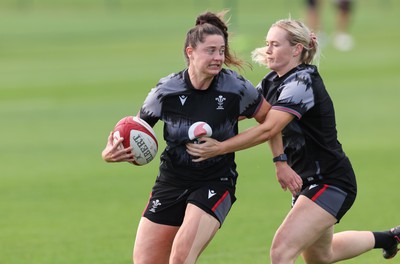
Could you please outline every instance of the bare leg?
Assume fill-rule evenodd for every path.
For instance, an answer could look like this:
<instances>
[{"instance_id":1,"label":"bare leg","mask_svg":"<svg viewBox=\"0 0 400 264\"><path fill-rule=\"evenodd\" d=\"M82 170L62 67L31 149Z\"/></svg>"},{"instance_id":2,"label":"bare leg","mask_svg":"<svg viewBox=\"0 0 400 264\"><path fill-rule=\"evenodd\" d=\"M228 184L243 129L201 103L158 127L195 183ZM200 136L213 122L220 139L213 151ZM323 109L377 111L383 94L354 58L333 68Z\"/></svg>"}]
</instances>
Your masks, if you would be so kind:
<instances>
[{"instance_id":1,"label":"bare leg","mask_svg":"<svg viewBox=\"0 0 400 264\"><path fill-rule=\"evenodd\" d=\"M320 31L321 30L320 15L320 4L321 6L320 0L313 0L315 1L309 1L307 4L307 19L308 25L312 31L316 32L316 33ZM311 4L310 2L311 2L313 3Z\"/></svg>"},{"instance_id":2,"label":"bare leg","mask_svg":"<svg viewBox=\"0 0 400 264\"><path fill-rule=\"evenodd\" d=\"M301 253L324 236L324 240L329 245L325 248L330 248L330 242L332 239L333 231L331 230L332 226L336 223L336 219L330 214L313 202L308 198L304 196L300 196L292 209L289 213L284 221L277 231L273 240L270 255L271 253L271 264L293 264Z\"/></svg>"},{"instance_id":3,"label":"bare leg","mask_svg":"<svg viewBox=\"0 0 400 264\"><path fill-rule=\"evenodd\" d=\"M346 35L349 31L350 22L351 14L351 0L339 0L337 4L337 10L338 8L337 17L336 31L339 33L346 33Z\"/></svg>"},{"instance_id":4,"label":"bare leg","mask_svg":"<svg viewBox=\"0 0 400 264\"><path fill-rule=\"evenodd\" d=\"M211 240L220 227L219 221L215 218L202 210L198 207L192 204L188 204L185 214L184 222L177 233L173 245L169 264L191 264L195 263L198 257Z\"/></svg>"},{"instance_id":5,"label":"bare leg","mask_svg":"<svg viewBox=\"0 0 400 264\"><path fill-rule=\"evenodd\" d=\"M302 255L307 264L320 263L335 263L335 262L348 259L353 258L372 249L374 245L374 238L372 232L368 231L347 231L338 233L333 235L333 227L318 240L304 251Z\"/></svg>"},{"instance_id":6,"label":"bare leg","mask_svg":"<svg viewBox=\"0 0 400 264\"><path fill-rule=\"evenodd\" d=\"M354 45L354 41L352 37L349 33L350 23L352 8L352 0L337 0L337 8L338 12L337 15L336 34L335 32L334 46L339 50L344 51L348 51L352 49Z\"/></svg>"},{"instance_id":7,"label":"bare leg","mask_svg":"<svg viewBox=\"0 0 400 264\"><path fill-rule=\"evenodd\" d=\"M375 242L375 240L372 232L368 231L345 231L334 234L333 239L332 245L333 251L333 261L335 262L341 260L352 258L373 249Z\"/></svg>"},{"instance_id":8,"label":"bare leg","mask_svg":"<svg viewBox=\"0 0 400 264\"><path fill-rule=\"evenodd\" d=\"M169 259L173 241L176 234L179 228L174 226L163 225L152 222L143 216L139 224L134 247L133 259L135 264L168 264Z\"/></svg>"}]
</instances>

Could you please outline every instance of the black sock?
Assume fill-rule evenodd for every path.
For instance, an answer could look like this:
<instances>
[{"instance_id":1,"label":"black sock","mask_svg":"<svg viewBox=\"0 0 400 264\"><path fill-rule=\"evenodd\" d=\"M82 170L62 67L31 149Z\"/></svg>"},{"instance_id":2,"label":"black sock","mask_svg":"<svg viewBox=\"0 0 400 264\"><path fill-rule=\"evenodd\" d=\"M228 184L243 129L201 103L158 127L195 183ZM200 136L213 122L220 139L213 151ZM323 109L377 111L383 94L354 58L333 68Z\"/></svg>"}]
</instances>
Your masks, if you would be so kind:
<instances>
[{"instance_id":1,"label":"black sock","mask_svg":"<svg viewBox=\"0 0 400 264\"><path fill-rule=\"evenodd\" d=\"M374 248L384 248L386 249L391 247L395 245L396 243L396 241L389 231L385 231L387 232L373 232L373 234L375 238L375 244Z\"/></svg>"}]
</instances>

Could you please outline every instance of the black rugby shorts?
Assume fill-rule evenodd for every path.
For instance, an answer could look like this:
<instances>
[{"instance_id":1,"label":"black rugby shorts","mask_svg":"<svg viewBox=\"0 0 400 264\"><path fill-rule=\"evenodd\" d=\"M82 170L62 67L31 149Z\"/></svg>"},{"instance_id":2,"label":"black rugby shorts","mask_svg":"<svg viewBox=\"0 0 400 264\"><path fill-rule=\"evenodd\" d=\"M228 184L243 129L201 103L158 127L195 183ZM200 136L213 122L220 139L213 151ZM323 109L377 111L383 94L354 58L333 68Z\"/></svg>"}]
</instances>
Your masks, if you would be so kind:
<instances>
[{"instance_id":1,"label":"black rugby shorts","mask_svg":"<svg viewBox=\"0 0 400 264\"><path fill-rule=\"evenodd\" d=\"M337 223L339 223L341 219L352 206L355 200L356 195L352 193L348 193L335 186L321 183L319 184L312 184L308 186L297 195L298 196L293 197L292 206L294 205L299 195L303 195L307 197L313 201L337 219Z\"/></svg>"},{"instance_id":2,"label":"black rugby shorts","mask_svg":"<svg viewBox=\"0 0 400 264\"><path fill-rule=\"evenodd\" d=\"M202 184L202 186L195 188L180 188L163 183L157 182L154 186L147 205L142 215L151 221L156 223L175 226L180 226L183 221L187 204L191 203L197 206L209 214L215 217L220 223L221 226L236 199L235 194L235 187L229 184L214 183L216 182Z\"/></svg>"}]
</instances>

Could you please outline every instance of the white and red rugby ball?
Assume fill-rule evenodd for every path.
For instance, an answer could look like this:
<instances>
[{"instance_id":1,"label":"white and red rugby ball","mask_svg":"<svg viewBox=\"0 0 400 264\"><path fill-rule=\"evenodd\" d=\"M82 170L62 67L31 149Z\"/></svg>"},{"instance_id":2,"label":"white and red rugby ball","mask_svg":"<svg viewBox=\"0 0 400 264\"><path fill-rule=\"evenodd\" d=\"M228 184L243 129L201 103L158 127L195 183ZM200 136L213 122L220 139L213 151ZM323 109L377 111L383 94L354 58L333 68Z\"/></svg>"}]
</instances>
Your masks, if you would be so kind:
<instances>
[{"instance_id":1,"label":"white and red rugby ball","mask_svg":"<svg viewBox=\"0 0 400 264\"><path fill-rule=\"evenodd\" d=\"M212 133L212 129L208 123L202 121L198 121L191 125L188 131L188 136L190 140L194 140L198 139L202 137L211 137Z\"/></svg>"},{"instance_id":2,"label":"white and red rugby ball","mask_svg":"<svg viewBox=\"0 0 400 264\"><path fill-rule=\"evenodd\" d=\"M149 124L143 120L136 116L128 116L121 119L116 125L114 129L113 134L114 144L120 137L124 138L122 144L124 148L131 146L135 155L135 162L132 164L139 165L144 165L152 161L156 155L158 150L158 143L155 132Z\"/></svg>"}]
</instances>

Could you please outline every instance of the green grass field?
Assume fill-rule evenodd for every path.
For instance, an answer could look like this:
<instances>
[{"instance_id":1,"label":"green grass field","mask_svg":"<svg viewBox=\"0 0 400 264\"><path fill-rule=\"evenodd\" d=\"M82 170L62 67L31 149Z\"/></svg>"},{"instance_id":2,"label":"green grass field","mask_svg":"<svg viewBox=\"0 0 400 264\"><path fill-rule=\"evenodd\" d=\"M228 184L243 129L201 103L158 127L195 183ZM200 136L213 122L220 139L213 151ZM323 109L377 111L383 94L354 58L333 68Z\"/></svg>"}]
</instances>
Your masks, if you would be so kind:
<instances>
[{"instance_id":1,"label":"green grass field","mask_svg":"<svg viewBox=\"0 0 400 264\"><path fill-rule=\"evenodd\" d=\"M113 126L123 116L136 114L149 89L162 77L185 67L182 50L185 35L199 13L207 10L216 11L231 7L232 48L243 58L250 61L250 51L264 44L265 33L272 21L287 17L304 19L304 7L301 1L290 0L278 1L203 1L197 0L177 1L113 0L95 1L5 0L0 3L0 135L0 263L9 264L94 264L130 264L136 227L157 172L158 161L142 167L125 164L107 164L102 161L100 153ZM355 49L347 53L338 52L329 45L324 49L320 64L320 71L335 103L339 138L358 175L359 195L353 208L336 227L337 231L352 229L361 230L381 230L400 224L398 205L400 134L399 114L396 109L400 82L399 22L400 2L392 0L364 0L356 2L352 32L356 42ZM290 208L290 194L281 190L276 180L268 148L266 144L237 153L237 159L240 175L237 194L238 199L224 225L199 260L199 264L269 263L269 248L274 232ZM380 251L372 251L347 263L396 263L400 260L384 261ZM267 71L255 65L253 69L242 73L256 85ZM334 20L333 8L326 3L324 22L327 33L332 33ZM249 120L241 123L243 129L255 123ZM161 123L155 127L161 141Z\"/></svg>"}]
</instances>

